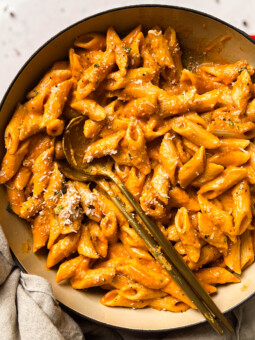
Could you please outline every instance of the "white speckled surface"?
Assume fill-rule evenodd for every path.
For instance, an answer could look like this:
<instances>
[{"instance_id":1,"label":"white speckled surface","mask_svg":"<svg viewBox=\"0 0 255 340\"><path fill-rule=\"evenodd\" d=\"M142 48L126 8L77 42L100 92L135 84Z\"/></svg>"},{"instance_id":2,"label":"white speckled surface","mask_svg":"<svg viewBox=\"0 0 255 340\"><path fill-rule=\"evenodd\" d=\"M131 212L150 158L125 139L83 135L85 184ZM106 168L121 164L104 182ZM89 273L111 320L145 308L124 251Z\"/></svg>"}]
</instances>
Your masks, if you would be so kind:
<instances>
[{"instance_id":1,"label":"white speckled surface","mask_svg":"<svg viewBox=\"0 0 255 340\"><path fill-rule=\"evenodd\" d=\"M0 72L1 76L0 87L0 99L2 98L10 83L26 60L31 56L31 54L50 38L64 28L83 18L108 9L118 7L135 4L156 3L155 1L143 0L72 0L0 0ZM174 5L196 9L214 15L251 34L255 32L255 23L254 18L255 0L184 0L180 1L176 0L160 1L156 2L162 4Z\"/></svg>"}]
</instances>

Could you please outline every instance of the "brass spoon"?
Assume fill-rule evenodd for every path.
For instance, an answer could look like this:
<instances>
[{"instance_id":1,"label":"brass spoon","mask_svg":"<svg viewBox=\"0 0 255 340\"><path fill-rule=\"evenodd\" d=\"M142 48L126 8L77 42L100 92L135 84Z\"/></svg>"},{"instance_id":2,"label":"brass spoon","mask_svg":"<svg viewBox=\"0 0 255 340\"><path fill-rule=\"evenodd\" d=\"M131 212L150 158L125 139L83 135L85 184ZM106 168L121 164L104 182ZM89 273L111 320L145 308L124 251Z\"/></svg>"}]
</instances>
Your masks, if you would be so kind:
<instances>
[{"instance_id":1,"label":"brass spoon","mask_svg":"<svg viewBox=\"0 0 255 340\"><path fill-rule=\"evenodd\" d=\"M100 185L125 216L130 224L144 241L150 251L195 305L218 333L222 334L222 330L214 318L210 310L218 317L229 331L234 332L226 319L204 289L200 284L195 276L172 246L166 239L155 223L145 214L133 196L122 183L120 179L112 171L113 161L103 159L95 160L88 164L83 162L84 152L95 140L95 138L91 139L84 136L83 131L84 125L86 118L83 116L72 119L65 129L63 140L63 147L66 158L71 167L61 164L62 170L67 177L81 181L93 181ZM133 216L126 211L120 199L114 194L109 185L105 180L106 177L115 183L129 202L148 229L144 228Z\"/></svg>"}]
</instances>

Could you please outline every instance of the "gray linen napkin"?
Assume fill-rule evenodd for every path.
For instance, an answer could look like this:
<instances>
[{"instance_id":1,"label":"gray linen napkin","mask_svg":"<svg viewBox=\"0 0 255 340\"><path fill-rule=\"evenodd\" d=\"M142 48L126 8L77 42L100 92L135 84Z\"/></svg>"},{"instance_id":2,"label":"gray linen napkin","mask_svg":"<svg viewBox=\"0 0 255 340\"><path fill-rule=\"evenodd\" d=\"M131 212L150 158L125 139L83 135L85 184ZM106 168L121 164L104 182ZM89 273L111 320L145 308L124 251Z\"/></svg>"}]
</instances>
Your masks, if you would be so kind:
<instances>
[{"instance_id":1,"label":"gray linen napkin","mask_svg":"<svg viewBox=\"0 0 255 340\"><path fill-rule=\"evenodd\" d=\"M25 340L77 340L82 340L84 337L78 325L72 319L72 318L62 311L52 294L51 286L46 280L38 276L23 273L15 265L11 256L5 236L0 226L0 340L14 340L18 339Z\"/></svg>"},{"instance_id":2,"label":"gray linen napkin","mask_svg":"<svg viewBox=\"0 0 255 340\"><path fill-rule=\"evenodd\" d=\"M227 314L227 318L235 329L235 334L232 335L226 332L222 337L216 335L207 323L200 325L174 331L157 333L153 332L135 332L123 330L119 330L103 326L77 316L72 315L76 322L60 308L58 303L53 296L50 284L44 279L38 276L25 274L16 266L11 256L7 241L0 225L0 340L81 340L86 338L86 340L127 340L142 339L183 340L187 339L192 340L215 340L219 339L226 340L255 340L255 322L253 322L255 310L255 297L249 299L246 303Z\"/></svg>"}]
</instances>

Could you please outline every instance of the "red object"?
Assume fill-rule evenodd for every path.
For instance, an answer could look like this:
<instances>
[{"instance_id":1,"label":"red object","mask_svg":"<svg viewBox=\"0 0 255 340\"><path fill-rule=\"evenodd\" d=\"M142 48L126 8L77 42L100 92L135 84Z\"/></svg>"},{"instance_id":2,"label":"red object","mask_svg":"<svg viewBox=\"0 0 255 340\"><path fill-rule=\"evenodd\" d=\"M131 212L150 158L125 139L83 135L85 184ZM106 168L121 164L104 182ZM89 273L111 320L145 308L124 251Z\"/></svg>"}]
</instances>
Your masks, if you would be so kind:
<instances>
[{"instance_id":1,"label":"red object","mask_svg":"<svg viewBox=\"0 0 255 340\"><path fill-rule=\"evenodd\" d=\"M255 35L251 35L250 34L251 38L255 39Z\"/></svg>"}]
</instances>

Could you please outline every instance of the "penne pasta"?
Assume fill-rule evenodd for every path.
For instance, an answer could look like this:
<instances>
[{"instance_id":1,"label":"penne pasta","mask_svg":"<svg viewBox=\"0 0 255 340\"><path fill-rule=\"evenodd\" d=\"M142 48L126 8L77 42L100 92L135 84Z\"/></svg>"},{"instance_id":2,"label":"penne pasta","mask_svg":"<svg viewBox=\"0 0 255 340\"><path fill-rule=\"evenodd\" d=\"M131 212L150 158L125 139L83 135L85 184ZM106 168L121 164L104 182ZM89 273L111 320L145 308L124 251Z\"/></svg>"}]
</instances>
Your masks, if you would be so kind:
<instances>
[{"instance_id":1,"label":"penne pasta","mask_svg":"<svg viewBox=\"0 0 255 340\"><path fill-rule=\"evenodd\" d=\"M33 239L33 253L44 247L47 254L47 268L57 268L56 282L68 281L74 289L103 288L104 296L99 300L103 305L112 307L151 308L173 312L183 312L195 306L152 255L143 239L136 232L108 195L112 194L140 224L145 225L120 189L119 185L124 185L146 214L151 217L162 234L192 271L209 294L217 293L217 284L240 283L242 272L254 262L255 236L254 228L255 207L255 102L254 67L244 60L229 64L204 63L191 70L182 67L182 52L174 28L146 27L139 25L122 37L112 26L105 32L85 32L75 39L67 54L67 59L55 62L38 83L15 108L4 134L6 152L2 160L0 172L0 183L5 185L9 204L7 210L30 222ZM74 160L76 156L83 158L83 166L94 171L98 162L109 165L115 176L114 183L97 176L94 183L87 178L82 182L66 177L64 167L66 147L63 138L72 119L83 116L84 124L77 140L88 144L83 150L71 149Z\"/></svg>"},{"instance_id":2,"label":"penne pasta","mask_svg":"<svg viewBox=\"0 0 255 340\"><path fill-rule=\"evenodd\" d=\"M176 229L186 253L189 258L192 262L197 262L200 256L200 251L201 245L198 238L197 232L193 226L192 225L189 218L187 210L184 208L182 208L178 210L178 211L175 218L175 225Z\"/></svg>"}]
</instances>

